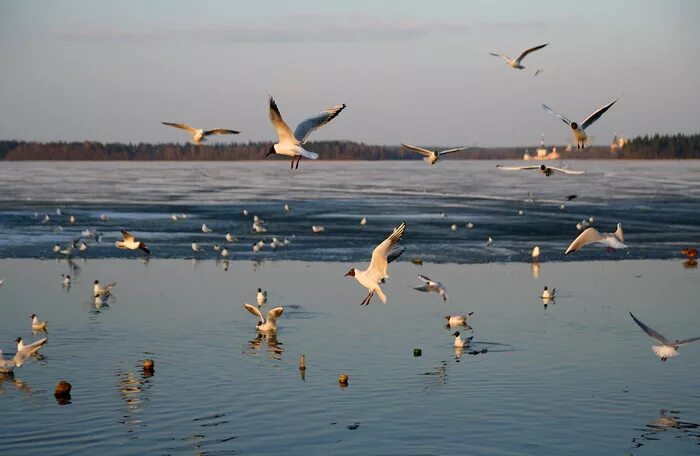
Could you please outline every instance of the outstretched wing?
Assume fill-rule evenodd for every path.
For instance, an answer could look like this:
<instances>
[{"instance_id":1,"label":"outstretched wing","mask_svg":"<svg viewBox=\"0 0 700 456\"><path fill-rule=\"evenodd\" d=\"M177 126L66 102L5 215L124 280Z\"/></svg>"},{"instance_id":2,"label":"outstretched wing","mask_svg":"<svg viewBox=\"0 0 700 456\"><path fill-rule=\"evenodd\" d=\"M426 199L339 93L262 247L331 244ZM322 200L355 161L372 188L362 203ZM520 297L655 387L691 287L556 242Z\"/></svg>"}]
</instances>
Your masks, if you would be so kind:
<instances>
[{"instance_id":1,"label":"outstretched wing","mask_svg":"<svg viewBox=\"0 0 700 456\"><path fill-rule=\"evenodd\" d=\"M400 144L405 148L412 150L426 156L431 156L434 152L434 151L427 149L408 144L401 143L403 144Z\"/></svg>"},{"instance_id":2,"label":"outstretched wing","mask_svg":"<svg viewBox=\"0 0 700 456\"><path fill-rule=\"evenodd\" d=\"M646 334L660 342L665 345L672 345L672 342L667 339L662 335L639 320L630 312L630 315L633 319L640 327Z\"/></svg>"},{"instance_id":3,"label":"outstretched wing","mask_svg":"<svg viewBox=\"0 0 700 456\"><path fill-rule=\"evenodd\" d=\"M369 273L374 275L377 280L381 280L387 276L388 258L393 248L402 238L404 234L406 225L403 221L400 226L394 229L393 233L373 250L371 261L368 270Z\"/></svg>"},{"instance_id":4,"label":"outstretched wing","mask_svg":"<svg viewBox=\"0 0 700 456\"><path fill-rule=\"evenodd\" d=\"M439 152L439 155L443 156L442 155L454 153L460 151L466 150L468 148L464 147L459 147L461 148L455 148L444 150Z\"/></svg>"},{"instance_id":5,"label":"outstretched wing","mask_svg":"<svg viewBox=\"0 0 700 456\"><path fill-rule=\"evenodd\" d=\"M298 143L288 125L284 121L272 96L269 96L269 114L270 120L278 134L279 142L283 143L283 142L295 144Z\"/></svg>"},{"instance_id":6,"label":"outstretched wing","mask_svg":"<svg viewBox=\"0 0 700 456\"><path fill-rule=\"evenodd\" d=\"M406 249L406 247L401 245L397 245L392 248L388 256L387 257L387 263L390 263L394 261L402 255Z\"/></svg>"},{"instance_id":7,"label":"outstretched wing","mask_svg":"<svg viewBox=\"0 0 700 456\"><path fill-rule=\"evenodd\" d=\"M415 290L423 292L428 292L432 291L432 288L428 285L423 285L419 287L414 287Z\"/></svg>"},{"instance_id":8,"label":"outstretched wing","mask_svg":"<svg viewBox=\"0 0 700 456\"><path fill-rule=\"evenodd\" d=\"M580 234L569 246L563 255L568 255L568 254L577 250L588 244L605 240L605 237L600 234L595 228L589 227Z\"/></svg>"},{"instance_id":9,"label":"outstretched wing","mask_svg":"<svg viewBox=\"0 0 700 456\"><path fill-rule=\"evenodd\" d=\"M130 242L134 241L134 236L124 230L121 230L120 229L123 240L124 241Z\"/></svg>"},{"instance_id":10,"label":"outstretched wing","mask_svg":"<svg viewBox=\"0 0 700 456\"><path fill-rule=\"evenodd\" d=\"M226 129L219 128L217 129L213 129L204 131L203 134L204 136L217 135L235 134L239 134L239 132L237 131Z\"/></svg>"},{"instance_id":11,"label":"outstretched wing","mask_svg":"<svg viewBox=\"0 0 700 456\"><path fill-rule=\"evenodd\" d=\"M546 111L558 117L565 123L571 127L572 121L569 120L569 119L562 115L556 112L544 104L541 104L542 108Z\"/></svg>"},{"instance_id":12,"label":"outstretched wing","mask_svg":"<svg viewBox=\"0 0 700 456\"><path fill-rule=\"evenodd\" d=\"M600 108L590 115L581 123L580 127L583 131L592 124L602 116L607 110L619 100L619 98L612 102Z\"/></svg>"},{"instance_id":13,"label":"outstretched wing","mask_svg":"<svg viewBox=\"0 0 700 456\"><path fill-rule=\"evenodd\" d=\"M338 115L346 106L345 104L341 104L332 107L320 113L301 122L295 129L294 136L301 144L305 143L309 134L313 131L323 126L328 123Z\"/></svg>"},{"instance_id":14,"label":"outstretched wing","mask_svg":"<svg viewBox=\"0 0 700 456\"><path fill-rule=\"evenodd\" d=\"M260 311L257 307L247 303L245 303L244 306L248 312L249 312L255 316L258 317L261 323L265 323L264 317Z\"/></svg>"},{"instance_id":15,"label":"outstretched wing","mask_svg":"<svg viewBox=\"0 0 700 456\"><path fill-rule=\"evenodd\" d=\"M509 63L510 59L508 56L497 53L491 52L489 54L493 56L499 57L503 58L507 63L508 61Z\"/></svg>"},{"instance_id":16,"label":"outstretched wing","mask_svg":"<svg viewBox=\"0 0 700 456\"><path fill-rule=\"evenodd\" d=\"M517 62L519 62L523 59L530 53L546 47L549 43L545 43L545 44L537 46L524 50L516 59Z\"/></svg>"},{"instance_id":17,"label":"outstretched wing","mask_svg":"<svg viewBox=\"0 0 700 456\"><path fill-rule=\"evenodd\" d=\"M192 134L196 133L196 129L188 125L180 123L164 122L162 122L162 124L180 129L185 130Z\"/></svg>"},{"instance_id":18,"label":"outstretched wing","mask_svg":"<svg viewBox=\"0 0 700 456\"><path fill-rule=\"evenodd\" d=\"M700 340L700 337L695 337L691 338L679 341L674 344L680 346L682 345L685 345L693 342L696 341Z\"/></svg>"},{"instance_id":19,"label":"outstretched wing","mask_svg":"<svg viewBox=\"0 0 700 456\"><path fill-rule=\"evenodd\" d=\"M280 306L281 307L277 307L270 309L267 313L267 320L273 324L276 324L276 321L278 317L282 315L284 308Z\"/></svg>"},{"instance_id":20,"label":"outstretched wing","mask_svg":"<svg viewBox=\"0 0 700 456\"><path fill-rule=\"evenodd\" d=\"M558 172L566 174L579 175L583 174L585 173L585 169L584 171L576 171L564 169L563 168L549 167L551 169Z\"/></svg>"},{"instance_id":21,"label":"outstretched wing","mask_svg":"<svg viewBox=\"0 0 700 456\"><path fill-rule=\"evenodd\" d=\"M496 165L497 168L500 169L508 171L526 170L535 169L540 169L539 165L528 166L514 167L510 166Z\"/></svg>"}]
</instances>

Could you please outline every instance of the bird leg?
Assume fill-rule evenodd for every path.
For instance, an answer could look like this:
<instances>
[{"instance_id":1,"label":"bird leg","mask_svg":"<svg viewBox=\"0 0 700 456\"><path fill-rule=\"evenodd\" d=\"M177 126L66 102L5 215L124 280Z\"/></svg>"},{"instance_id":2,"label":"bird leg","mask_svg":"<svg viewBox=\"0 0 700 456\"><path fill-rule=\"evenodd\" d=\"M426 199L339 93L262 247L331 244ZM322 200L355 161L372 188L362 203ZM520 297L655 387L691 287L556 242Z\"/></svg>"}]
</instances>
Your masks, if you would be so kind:
<instances>
[{"instance_id":1,"label":"bird leg","mask_svg":"<svg viewBox=\"0 0 700 456\"><path fill-rule=\"evenodd\" d=\"M296 164L295 169L298 169L299 163L302 157L300 156L302 155L300 155L297 160Z\"/></svg>"},{"instance_id":2,"label":"bird leg","mask_svg":"<svg viewBox=\"0 0 700 456\"><path fill-rule=\"evenodd\" d=\"M294 168L294 157L292 157L290 166L290 170Z\"/></svg>"},{"instance_id":3,"label":"bird leg","mask_svg":"<svg viewBox=\"0 0 700 456\"><path fill-rule=\"evenodd\" d=\"M370 291L366 297L364 299L361 304L362 305L368 305L371 300L372 296L373 298L374 292L372 291Z\"/></svg>"}]
</instances>

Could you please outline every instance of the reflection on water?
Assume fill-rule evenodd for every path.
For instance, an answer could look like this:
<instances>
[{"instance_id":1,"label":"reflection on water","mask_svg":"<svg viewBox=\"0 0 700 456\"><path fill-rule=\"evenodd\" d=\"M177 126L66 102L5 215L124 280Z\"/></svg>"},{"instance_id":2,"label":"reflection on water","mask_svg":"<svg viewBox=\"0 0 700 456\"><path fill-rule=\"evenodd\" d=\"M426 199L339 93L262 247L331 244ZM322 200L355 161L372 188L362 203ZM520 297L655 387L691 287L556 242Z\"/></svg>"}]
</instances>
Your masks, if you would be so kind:
<instances>
[{"instance_id":1,"label":"reflection on water","mask_svg":"<svg viewBox=\"0 0 700 456\"><path fill-rule=\"evenodd\" d=\"M697 268L697 261L694 259L687 259L687 260L683 262L683 264L684 268L689 269L693 269Z\"/></svg>"},{"instance_id":2,"label":"reflection on water","mask_svg":"<svg viewBox=\"0 0 700 456\"><path fill-rule=\"evenodd\" d=\"M281 360L284 349L281 342L279 342L276 333L258 332L256 339L249 340L247 350L242 353L250 355L256 355L261 353L264 345L266 351L269 359Z\"/></svg>"},{"instance_id":3,"label":"reflection on water","mask_svg":"<svg viewBox=\"0 0 700 456\"><path fill-rule=\"evenodd\" d=\"M639 436L632 439L632 448L634 449L642 447L649 442L662 440L665 433L673 433L675 438L688 439L700 446L700 424L681 420L679 415L680 411L662 409L656 418L644 428L639 430L642 432Z\"/></svg>"},{"instance_id":4,"label":"reflection on water","mask_svg":"<svg viewBox=\"0 0 700 456\"><path fill-rule=\"evenodd\" d=\"M0 373L0 395L7 394L6 385L11 385L17 390L27 395L31 395L33 392L32 388L24 381L20 379L16 376L14 372L8 373Z\"/></svg>"},{"instance_id":5,"label":"reflection on water","mask_svg":"<svg viewBox=\"0 0 700 456\"><path fill-rule=\"evenodd\" d=\"M550 304L552 305L555 304L555 298L549 297L541 297L541 299L545 309L547 309Z\"/></svg>"},{"instance_id":6,"label":"reflection on water","mask_svg":"<svg viewBox=\"0 0 700 456\"><path fill-rule=\"evenodd\" d=\"M540 277L541 267L539 262L533 262L531 265L531 269L532 277L536 279Z\"/></svg>"},{"instance_id":7,"label":"reflection on water","mask_svg":"<svg viewBox=\"0 0 700 456\"><path fill-rule=\"evenodd\" d=\"M124 425L129 433L133 433L146 426L142 421L140 417L145 402L150 401L146 393L151 387L150 379L151 375L137 374L133 371L129 370L116 370L118 392L125 406L125 411L123 415L123 419L118 422ZM136 439L135 435L129 438Z\"/></svg>"}]
</instances>

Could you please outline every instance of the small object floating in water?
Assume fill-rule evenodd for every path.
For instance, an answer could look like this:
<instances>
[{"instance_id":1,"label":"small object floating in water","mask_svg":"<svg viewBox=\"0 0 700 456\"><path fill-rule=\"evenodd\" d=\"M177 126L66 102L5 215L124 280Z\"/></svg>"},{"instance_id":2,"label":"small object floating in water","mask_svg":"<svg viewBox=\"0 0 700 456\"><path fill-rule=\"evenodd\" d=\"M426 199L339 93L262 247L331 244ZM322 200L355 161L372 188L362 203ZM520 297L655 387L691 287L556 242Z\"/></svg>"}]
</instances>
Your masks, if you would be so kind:
<instances>
[{"instance_id":1,"label":"small object floating in water","mask_svg":"<svg viewBox=\"0 0 700 456\"><path fill-rule=\"evenodd\" d=\"M291 210L290 206L287 204L285 204L284 207L285 212L290 212Z\"/></svg>"},{"instance_id":2,"label":"small object floating in water","mask_svg":"<svg viewBox=\"0 0 700 456\"><path fill-rule=\"evenodd\" d=\"M360 226L361 225L363 226L367 224L367 220L366 217L363 217L360 222Z\"/></svg>"},{"instance_id":3,"label":"small object floating in water","mask_svg":"<svg viewBox=\"0 0 700 456\"><path fill-rule=\"evenodd\" d=\"M349 378L348 375L344 374L340 374L338 378L338 381L341 386L347 386Z\"/></svg>"},{"instance_id":4,"label":"small object floating in water","mask_svg":"<svg viewBox=\"0 0 700 456\"><path fill-rule=\"evenodd\" d=\"M457 227L458 228L456 224L452 224L450 228L451 228L452 231L457 231Z\"/></svg>"},{"instance_id":5,"label":"small object floating in water","mask_svg":"<svg viewBox=\"0 0 700 456\"><path fill-rule=\"evenodd\" d=\"M544 286L544 288L541 297L543 299L554 299L555 297L555 295L556 289L551 289L553 290L549 291L547 286Z\"/></svg>"},{"instance_id":6,"label":"small object floating in water","mask_svg":"<svg viewBox=\"0 0 700 456\"><path fill-rule=\"evenodd\" d=\"M71 393L72 385L68 382L64 380L60 380L57 384L54 391L54 397L58 400L60 404L63 404L71 398Z\"/></svg>"},{"instance_id":7,"label":"small object floating in water","mask_svg":"<svg viewBox=\"0 0 700 456\"><path fill-rule=\"evenodd\" d=\"M470 222L468 223L464 226L470 229L474 228L474 224Z\"/></svg>"},{"instance_id":8,"label":"small object floating in water","mask_svg":"<svg viewBox=\"0 0 700 456\"><path fill-rule=\"evenodd\" d=\"M325 231L325 227L321 225L313 225L312 227L312 231L315 233L320 233Z\"/></svg>"},{"instance_id":9,"label":"small object floating in water","mask_svg":"<svg viewBox=\"0 0 700 456\"><path fill-rule=\"evenodd\" d=\"M540 250L539 246L535 246L532 251L531 254L533 262L534 261L538 261L539 259L540 254Z\"/></svg>"},{"instance_id":10,"label":"small object floating in water","mask_svg":"<svg viewBox=\"0 0 700 456\"><path fill-rule=\"evenodd\" d=\"M414 258L410 261L414 264L417 265L422 265L423 263L423 259L421 258Z\"/></svg>"},{"instance_id":11,"label":"small object floating in water","mask_svg":"<svg viewBox=\"0 0 700 456\"><path fill-rule=\"evenodd\" d=\"M489 236L487 242L486 241L486 246L491 246L493 243L493 238Z\"/></svg>"},{"instance_id":12,"label":"small object floating in water","mask_svg":"<svg viewBox=\"0 0 700 456\"><path fill-rule=\"evenodd\" d=\"M413 353L414 357L418 357L422 356L422 349L418 348L414 348Z\"/></svg>"},{"instance_id":13,"label":"small object floating in water","mask_svg":"<svg viewBox=\"0 0 700 456\"><path fill-rule=\"evenodd\" d=\"M518 215L524 215L524 211L523 210L519 210L518 213Z\"/></svg>"},{"instance_id":14,"label":"small object floating in water","mask_svg":"<svg viewBox=\"0 0 700 456\"><path fill-rule=\"evenodd\" d=\"M685 248L680 251L689 259L693 259L696 258L698 254L697 249L693 248Z\"/></svg>"},{"instance_id":15,"label":"small object floating in water","mask_svg":"<svg viewBox=\"0 0 700 456\"><path fill-rule=\"evenodd\" d=\"M359 428L360 424L359 422L356 422L352 424L346 426L348 430L355 430Z\"/></svg>"},{"instance_id":16,"label":"small object floating in water","mask_svg":"<svg viewBox=\"0 0 700 456\"><path fill-rule=\"evenodd\" d=\"M483 348L481 351L482 354L484 354L488 352L488 349L487 348Z\"/></svg>"},{"instance_id":17,"label":"small object floating in water","mask_svg":"<svg viewBox=\"0 0 700 456\"><path fill-rule=\"evenodd\" d=\"M564 210L566 206L563 204L562 204L558 207L562 210Z\"/></svg>"},{"instance_id":18,"label":"small object floating in water","mask_svg":"<svg viewBox=\"0 0 700 456\"><path fill-rule=\"evenodd\" d=\"M150 359L145 359L143 362L143 371L149 373L153 373L154 371L154 360Z\"/></svg>"},{"instance_id":19,"label":"small object floating in water","mask_svg":"<svg viewBox=\"0 0 700 456\"><path fill-rule=\"evenodd\" d=\"M299 364L299 370L304 371L306 370L305 360L305 356L303 353L300 357Z\"/></svg>"}]
</instances>

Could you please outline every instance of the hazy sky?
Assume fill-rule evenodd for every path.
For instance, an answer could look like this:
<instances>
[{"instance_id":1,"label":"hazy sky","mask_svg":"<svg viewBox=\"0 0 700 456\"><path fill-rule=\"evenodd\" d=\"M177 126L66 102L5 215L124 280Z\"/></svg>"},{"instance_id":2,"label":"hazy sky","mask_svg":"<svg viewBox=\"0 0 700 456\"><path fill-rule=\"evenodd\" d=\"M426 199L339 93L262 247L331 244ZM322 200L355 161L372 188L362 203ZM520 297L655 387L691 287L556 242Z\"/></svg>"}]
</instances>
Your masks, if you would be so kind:
<instances>
[{"instance_id":1,"label":"hazy sky","mask_svg":"<svg viewBox=\"0 0 700 456\"><path fill-rule=\"evenodd\" d=\"M457 145L510 146L536 143L542 130L548 142L561 142L570 136L566 126L540 108L542 102L575 120L582 120L594 109L621 95L621 101L587 131L600 143L609 143L615 131L630 136L647 133L698 132L700 124L700 1L493 1L324 1L306 0L284 1L68 1L0 0L0 139L147 142L185 141L185 133L160 125L161 120L183 122L207 128L222 127L243 131L235 141L276 139L267 115L267 94L273 94L283 115L293 129L302 118L338 103L347 103L347 109L311 139L343 139L380 144ZM524 59L525 71L511 69L488 51L517 55L524 48L547 42L552 44ZM536 68L543 68L545 73L533 78Z\"/></svg>"}]
</instances>

